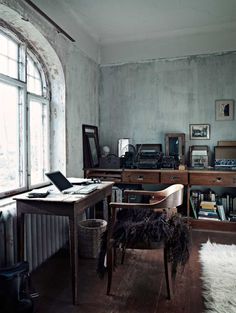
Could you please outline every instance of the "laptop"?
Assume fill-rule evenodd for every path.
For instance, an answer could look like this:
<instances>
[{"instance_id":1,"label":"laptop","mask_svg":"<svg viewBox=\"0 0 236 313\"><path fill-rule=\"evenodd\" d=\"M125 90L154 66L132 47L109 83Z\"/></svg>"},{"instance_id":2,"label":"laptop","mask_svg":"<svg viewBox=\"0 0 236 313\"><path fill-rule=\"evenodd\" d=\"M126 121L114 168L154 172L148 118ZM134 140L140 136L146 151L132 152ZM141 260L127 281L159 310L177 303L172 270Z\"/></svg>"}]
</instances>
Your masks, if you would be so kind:
<instances>
[{"instance_id":1,"label":"laptop","mask_svg":"<svg viewBox=\"0 0 236 313\"><path fill-rule=\"evenodd\" d=\"M55 172L45 173L45 174L48 178L59 191L65 194L88 194L98 188L98 185L94 184L84 185L74 185L59 171L53 171Z\"/></svg>"}]
</instances>

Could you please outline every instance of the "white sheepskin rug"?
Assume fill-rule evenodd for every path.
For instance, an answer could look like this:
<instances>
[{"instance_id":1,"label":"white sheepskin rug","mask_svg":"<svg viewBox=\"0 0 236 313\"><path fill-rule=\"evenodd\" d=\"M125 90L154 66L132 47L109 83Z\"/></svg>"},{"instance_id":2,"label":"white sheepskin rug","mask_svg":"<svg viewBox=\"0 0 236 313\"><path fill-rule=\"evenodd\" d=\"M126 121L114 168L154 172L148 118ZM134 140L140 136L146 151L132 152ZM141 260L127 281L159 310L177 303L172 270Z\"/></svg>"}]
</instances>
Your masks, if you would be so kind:
<instances>
[{"instance_id":1,"label":"white sheepskin rug","mask_svg":"<svg viewBox=\"0 0 236 313\"><path fill-rule=\"evenodd\" d=\"M200 250L200 260L202 268L203 295L205 302L205 306L206 308L205 313L236 313L236 245L225 245L213 243L209 241L207 243L203 244Z\"/></svg>"}]
</instances>

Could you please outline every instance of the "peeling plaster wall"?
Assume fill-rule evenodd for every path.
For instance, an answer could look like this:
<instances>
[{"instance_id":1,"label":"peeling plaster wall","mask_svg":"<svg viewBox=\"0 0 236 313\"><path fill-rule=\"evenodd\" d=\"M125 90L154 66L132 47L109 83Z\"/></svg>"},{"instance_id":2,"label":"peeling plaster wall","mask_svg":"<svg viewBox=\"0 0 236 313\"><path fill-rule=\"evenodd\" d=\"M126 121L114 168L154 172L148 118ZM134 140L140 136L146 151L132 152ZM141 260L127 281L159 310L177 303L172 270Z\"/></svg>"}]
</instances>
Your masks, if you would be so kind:
<instances>
[{"instance_id":1,"label":"peeling plaster wall","mask_svg":"<svg viewBox=\"0 0 236 313\"><path fill-rule=\"evenodd\" d=\"M236 53L229 53L220 55L207 55L174 59L157 60L143 63L131 63L119 65L101 67L100 94L100 141L102 145L110 145L112 153L117 153L117 139L122 138L131 138L134 144L141 143L162 143L164 149L164 134L170 132L180 132L186 134L187 152L189 145L209 145L212 152L218 140L236 140L236 120L230 121L215 121L215 99L236 99ZM203 123L211 124L211 140L189 140L189 124L200 124Z\"/></svg>"},{"instance_id":2,"label":"peeling plaster wall","mask_svg":"<svg viewBox=\"0 0 236 313\"><path fill-rule=\"evenodd\" d=\"M98 105L98 88L99 74L98 65L93 61L84 57L75 50L70 53L68 57L68 63L73 64L73 68L67 74L67 93L66 102L72 104L70 110L67 110L67 137L69 145L68 146L68 163L70 166L69 174L73 177L76 173L83 176L81 171L82 167L78 168L78 164L82 164L83 153L82 136L82 124L94 125L98 126L98 116L99 112Z\"/></svg>"},{"instance_id":3,"label":"peeling plaster wall","mask_svg":"<svg viewBox=\"0 0 236 313\"><path fill-rule=\"evenodd\" d=\"M58 168L64 171L69 176L82 175L82 124L99 125L100 145L110 145L112 153L117 153L117 139L127 137L132 139L134 144L139 143L164 143L164 134L168 132L184 132L186 136L186 146L199 144L209 145L212 151L218 140L235 140L236 121L215 121L215 99L236 99L236 54L232 52L227 54L195 56L176 59L164 59L100 67L100 73L98 64L86 56L79 47L80 43L74 44L56 31L54 27L42 18L22 0L0 0L0 16L19 31L36 49L43 59L49 73L52 90L52 151L51 156L54 169ZM207 123L211 125L211 140L189 140L189 123ZM22 21L22 17L30 22Z\"/></svg>"},{"instance_id":4,"label":"peeling plaster wall","mask_svg":"<svg viewBox=\"0 0 236 313\"><path fill-rule=\"evenodd\" d=\"M52 169L60 169L69 176L82 175L83 162L82 161L82 123L98 125L98 78L99 72L98 65L84 54L79 48L79 43L75 44L71 42L61 34L57 32L55 28L23 1L7 0L0 0L0 18L18 31L25 38L29 41L44 61L48 71L51 84L52 94L51 119L51 157ZM22 16L27 21L22 20Z\"/></svg>"}]
</instances>

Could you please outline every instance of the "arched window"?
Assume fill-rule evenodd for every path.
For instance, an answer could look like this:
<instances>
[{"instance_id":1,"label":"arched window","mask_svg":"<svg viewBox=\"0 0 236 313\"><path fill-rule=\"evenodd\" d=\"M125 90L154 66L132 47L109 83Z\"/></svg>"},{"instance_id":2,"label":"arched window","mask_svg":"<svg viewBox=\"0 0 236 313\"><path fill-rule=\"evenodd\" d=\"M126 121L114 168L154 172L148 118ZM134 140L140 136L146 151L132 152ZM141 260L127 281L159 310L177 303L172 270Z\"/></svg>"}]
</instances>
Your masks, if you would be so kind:
<instances>
[{"instance_id":1,"label":"arched window","mask_svg":"<svg viewBox=\"0 0 236 313\"><path fill-rule=\"evenodd\" d=\"M44 173L49 170L49 94L49 86L44 66L34 52L28 47L26 43L22 43L16 36L0 28L0 197L2 197L42 185L46 181Z\"/></svg>"}]
</instances>

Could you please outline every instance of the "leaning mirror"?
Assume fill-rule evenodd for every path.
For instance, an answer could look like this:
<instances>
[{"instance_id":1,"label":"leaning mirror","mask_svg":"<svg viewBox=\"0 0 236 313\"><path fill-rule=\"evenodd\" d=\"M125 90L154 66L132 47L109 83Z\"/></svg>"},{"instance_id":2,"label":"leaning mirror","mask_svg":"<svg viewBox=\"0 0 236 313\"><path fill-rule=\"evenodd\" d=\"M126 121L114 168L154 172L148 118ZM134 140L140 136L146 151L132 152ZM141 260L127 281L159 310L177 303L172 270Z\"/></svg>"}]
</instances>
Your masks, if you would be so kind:
<instances>
[{"instance_id":1,"label":"leaning mirror","mask_svg":"<svg viewBox=\"0 0 236 313\"><path fill-rule=\"evenodd\" d=\"M185 162L185 134L183 133L167 133L165 136L165 145L166 155L169 156L175 156L173 157L181 163L179 164L184 164Z\"/></svg>"},{"instance_id":2,"label":"leaning mirror","mask_svg":"<svg viewBox=\"0 0 236 313\"><path fill-rule=\"evenodd\" d=\"M89 168L98 167L99 165L99 146L98 133L98 129L96 126L88 125L82 125L83 137L83 154L84 168Z\"/></svg>"},{"instance_id":3,"label":"leaning mirror","mask_svg":"<svg viewBox=\"0 0 236 313\"><path fill-rule=\"evenodd\" d=\"M95 167L99 165L98 149L97 147L96 138L94 134L87 134L88 140L89 151L91 162L92 167Z\"/></svg>"}]
</instances>

